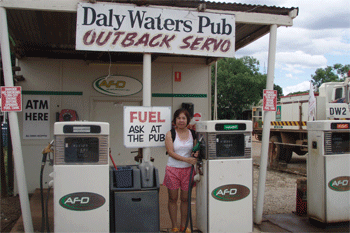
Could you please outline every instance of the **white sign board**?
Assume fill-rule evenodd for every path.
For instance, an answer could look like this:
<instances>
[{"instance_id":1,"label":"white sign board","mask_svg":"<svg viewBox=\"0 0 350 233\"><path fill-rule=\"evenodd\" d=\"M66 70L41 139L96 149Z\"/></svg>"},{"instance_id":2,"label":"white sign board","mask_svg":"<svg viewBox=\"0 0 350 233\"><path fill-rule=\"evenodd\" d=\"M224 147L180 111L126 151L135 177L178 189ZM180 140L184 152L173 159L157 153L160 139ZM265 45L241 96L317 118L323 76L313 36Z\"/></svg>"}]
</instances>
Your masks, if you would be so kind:
<instances>
[{"instance_id":1,"label":"white sign board","mask_svg":"<svg viewBox=\"0 0 350 233\"><path fill-rule=\"evenodd\" d=\"M277 103L277 91L275 90L263 90L263 111L276 111Z\"/></svg>"},{"instance_id":2,"label":"white sign board","mask_svg":"<svg viewBox=\"0 0 350 233\"><path fill-rule=\"evenodd\" d=\"M165 146L165 136L167 132L171 129L171 107L155 107L133 106L124 106L124 146L127 148L137 148L154 147L158 147Z\"/></svg>"},{"instance_id":3,"label":"white sign board","mask_svg":"<svg viewBox=\"0 0 350 233\"><path fill-rule=\"evenodd\" d=\"M77 10L76 49L79 50L102 51L118 51L148 53L163 53L206 56L217 57L234 57L235 51L235 16L228 14L218 14L188 10L174 10L161 8L141 7L131 5L114 3L89 3L79 2Z\"/></svg>"},{"instance_id":4,"label":"white sign board","mask_svg":"<svg viewBox=\"0 0 350 233\"><path fill-rule=\"evenodd\" d=\"M23 139L50 139L50 98L45 96L37 96L25 95L23 99Z\"/></svg>"}]
</instances>

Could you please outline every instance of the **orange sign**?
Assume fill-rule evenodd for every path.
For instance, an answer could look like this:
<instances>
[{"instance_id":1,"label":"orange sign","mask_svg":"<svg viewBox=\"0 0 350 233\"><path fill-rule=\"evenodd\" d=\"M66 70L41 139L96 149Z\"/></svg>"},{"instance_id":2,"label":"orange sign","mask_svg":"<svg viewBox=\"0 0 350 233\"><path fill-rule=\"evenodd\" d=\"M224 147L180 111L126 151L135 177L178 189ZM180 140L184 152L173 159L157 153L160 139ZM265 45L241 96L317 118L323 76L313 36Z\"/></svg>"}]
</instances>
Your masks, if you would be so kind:
<instances>
[{"instance_id":1,"label":"orange sign","mask_svg":"<svg viewBox=\"0 0 350 233\"><path fill-rule=\"evenodd\" d=\"M181 72L175 72L175 82L181 82Z\"/></svg>"}]
</instances>

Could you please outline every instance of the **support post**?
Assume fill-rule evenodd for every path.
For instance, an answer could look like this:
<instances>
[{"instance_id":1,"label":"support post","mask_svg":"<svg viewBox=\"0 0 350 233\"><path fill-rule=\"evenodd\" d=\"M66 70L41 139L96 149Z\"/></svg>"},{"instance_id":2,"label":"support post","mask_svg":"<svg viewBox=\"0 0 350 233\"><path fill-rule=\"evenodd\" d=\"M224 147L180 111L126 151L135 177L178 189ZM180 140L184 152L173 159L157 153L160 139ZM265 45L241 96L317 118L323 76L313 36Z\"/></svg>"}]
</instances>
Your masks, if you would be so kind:
<instances>
[{"instance_id":1,"label":"support post","mask_svg":"<svg viewBox=\"0 0 350 233\"><path fill-rule=\"evenodd\" d=\"M214 102L214 120L217 120L217 116L218 118L217 113L217 60L215 63L215 87Z\"/></svg>"},{"instance_id":2,"label":"support post","mask_svg":"<svg viewBox=\"0 0 350 233\"><path fill-rule=\"evenodd\" d=\"M262 135L262 144L260 160L260 168L258 185L257 196L257 200L254 223L261 224L262 220L264 200L265 189L266 177L268 158L268 152L270 132L270 125L272 117L273 112L269 111L264 111L264 125ZM268 58L268 68L266 88L268 90L273 90L274 79L275 61L276 52L277 30L277 25L271 25L270 28L269 49Z\"/></svg>"},{"instance_id":3,"label":"support post","mask_svg":"<svg viewBox=\"0 0 350 233\"><path fill-rule=\"evenodd\" d=\"M143 56L143 106L147 106L150 107L151 105L151 97L152 99L151 90L151 54L147 53L146 52ZM150 158L151 150L148 146L148 148L143 148L143 161L150 161Z\"/></svg>"},{"instance_id":4,"label":"support post","mask_svg":"<svg viewBox=\"0 0 350 233\"><path fill-rule=\"evenodd\" d=\"M17 112L8 112L12 140L13 150L14 161L20 199L22 215L24 227L25 232L34 232L33 229L28 193L26 179L24 165L20 135ZM6 11L4 7L0 7L0 42L3 68L5 85L10 87L14 86L12 70L10 51L8 29Z\"/></svg>"}]
</instances>

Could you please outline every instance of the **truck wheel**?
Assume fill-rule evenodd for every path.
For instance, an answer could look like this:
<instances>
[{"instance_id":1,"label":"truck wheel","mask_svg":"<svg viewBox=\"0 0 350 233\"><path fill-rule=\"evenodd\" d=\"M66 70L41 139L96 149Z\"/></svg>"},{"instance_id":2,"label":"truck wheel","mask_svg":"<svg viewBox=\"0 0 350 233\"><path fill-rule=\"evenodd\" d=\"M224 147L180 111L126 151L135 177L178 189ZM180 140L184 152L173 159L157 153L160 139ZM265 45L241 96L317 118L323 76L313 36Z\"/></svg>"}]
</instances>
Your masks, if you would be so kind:
<instances>
[{"instance_id":1,"label":"truck wheel","mask_svg":"<svg viewBox=\"0 0 350 233\"><path fill-rule=\"evenodd\" d=\"M273 144L276 142L282 142L281 137L277 136L273 136L269 139L271 140L269 141L273 143L272 146L272 148L269 148L269 152L270 150L272 154L270 155L272 158L276 158L276 157L280 159L278 160L282 160L283 158L283 157L282 153L283 149L282 145L277 144Z\"/></svg>"},{"instance_id":2,"label":"truck wheel","mask_svg":"<svg viewBox=\"0 0 350 233\"><path fill-rule=\"evenodd\" d=\"M284 148L283 152L284 152L283 160L287 163L289 163L291 161L292 157L293 150L290 148Z\"/></svg>"}]
</instances>

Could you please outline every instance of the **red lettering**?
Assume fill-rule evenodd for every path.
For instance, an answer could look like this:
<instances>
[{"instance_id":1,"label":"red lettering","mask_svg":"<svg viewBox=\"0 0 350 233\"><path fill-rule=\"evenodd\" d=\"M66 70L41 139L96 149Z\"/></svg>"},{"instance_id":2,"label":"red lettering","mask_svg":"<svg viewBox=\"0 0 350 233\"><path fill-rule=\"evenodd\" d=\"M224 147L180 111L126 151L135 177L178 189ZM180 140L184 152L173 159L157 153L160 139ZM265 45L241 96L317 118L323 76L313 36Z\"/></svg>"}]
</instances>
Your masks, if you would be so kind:
<instances>
[{"instance_id":1,"label":"red lettering","mask_svg":"<svg viewBox=\"0 0 350 233\"><path fill-rule=\"evenodd\" d=\"M190 45L191 44L187 41L193 38L193 36L187 36L189 37L185 37L183 40L184 45L185 44L184 46L180 46L181 49L185 49L189 47Z\"/></svg>"},{"instance_id":2,"label":"red lettering","mask_svg":"<svg viewBox=\"0 0 350 233\"><path fill-rule=\"evenodd\" d=\"M158 122L165 122L165 119L161 119L161 112L157 112L158 120Z\"/></svg>"},{"instance_id":3,"label":"red lettering","mask_svg":"<svg viewBox=\"0 0 350 233\"><path fill-rule=\"evenodd\" d=\"M96 41L96 44L100 46L102 46L107 43L107 42L110 38L112 34L111 30L109 33L108 31L108 33L104 40L102 42L101 40L105 33L103 30L99 35Z\"/></svg>"},{"instance_id":4,"label":"red lettering","mask_svg":"<svg viewBox=\"0 0 350 233\"><path fill-rule=\"evenodd\" d=\"M144 112L144 118L142 119L141 120L142 116L141 114L143 113L141 112L138 113L139 117L139 121L143 123L147 121L147 112Z\"/></svg>"},{"instance_id":5,"label":"red lettering","mask_svg":"<svg viewBox=\"0 0 350 233\"><path fill-rule=\"evenodd\" d=\"M214 52L219 48L221 43L222 43L223 40L221 38L218 44L216 39L214 43L214 51L213 49Z\"/></svg>"},{"instance_id":6,"label":"red lettering","mask_svg":"<svg viewBox=\"0 0 350 233\"><path fill-rule=\"evenodd\" d=\"M160 42L158 42L154 43L154 41L162 36L162 34L159 34L155 36L150 40L149 45L150 47L154 47L158 46Z\"/></svg>"},{"instance_id":7,"label":"red lettering","mask_svg":"<svg viewBox=\"0 0 350 233\"><path fill-rule=\"evenodd\" d=\"M205 50L210 51L209 45L213 44L215 42L213 41L217 41L213 38L207 38L202 47L201 46L201 50L207 49Z\"/></svg>"},{"instance_id":8,"label":"red lettering","mask_svg":"<svg viewBox=\"0 0 350 233\"><path fill-rule=\"evenodd\" d=\"M160 47L164 47L163 46L165 43L168 49L169 48L171 47L169 43L169 42L175 38L175 35L174 35L170 38L168 40L168 35L165 35L165 36L162 41L160 45Z\"/></svg>"},{"instance_id":9,"label":"red lettering","mask_svg":"<svg viewBox=\"0 0 350 233\"><path fill-rule=\"evenodd\" d=\"M114 46L116 44L119 39L121 35L125 34L125 32L115 32L114 35L116 36L113 42L112 43Z\"/></svg>"},{"instance_id":10,"label":"red lettering","mask_svg":"<svg viewBox=\"0 0 350 233\"><path fill-rule=\"evenodd\" d=\"M198 38L198 36L194 41L190 47L191 50L197 50L198 48L199 47L195 47L200 44L200 42L204 39L202 37Z\"/></svg>"},{"instance_id":11,"label":"red lettering","mask_svg":"<svg viewBox=\"0 0 350 233\"><path fill-rule=\"evenodd\" d=\"M130 112L130 122L133 123L133 120L136 119L137 119L137 117L133 115L137 114L137 112Z\"/></svg>"},{"instance_id":12,"label":"red lettering","mask_svg":"<svg viewBox=\"0 0 350 233\"><path fill-rule=\"evenodd\" d=\"M134 40L137 35L137 33L127 33L127 34L124 39L121 43L122 46L124 47L128 47L134 44Z\"/></svg>"},{"instance_id":13,"label":"red lettering","mask_svg":"<svg viewBox=\"0 0 350 233\"><path fill-rule=\"evenodd\" d=\"M135 46L138 46L140 44L144 44L142 45L147 46L149 39L149 35L150 37L149 33L145 33L145 34L141 36L139 40L135 43Z\"/></svg>"},{"instance_id":14,"label":"red lettering","mask_svg":"<svg viewBox=\"0 0 350 233\"><path fill-rule=\"evenodd\" d=\"M86 45L90 45L94 43L96 38L96 32L94 30L91 30L87 31L84 35L83 39L83 43ZM91 35L90 41L88 41L88 40Z\"/></svg>"},{"instance_id":15,"label":"red lettering","mask_svg":"<svg viewBox=\"0 0 350 233\"><path fill-rule=\"evenodd\" d=\"M149 112L149 122L151 123L155 123L156 121L156 112Z\"/></svg>"},{"instance_id":16,"label":"red lettering","mask_svg":"<svg viewBox=\"0 0 350 233\"><path fill-rule=\"evenodd\" d=\"M230 49L231 45L231 42L229 40L225 40L220 49L222 52L226 52ZM224 49L225 44L227 44L227 45L226 49Z\"/></svg>"}]
</instances>

